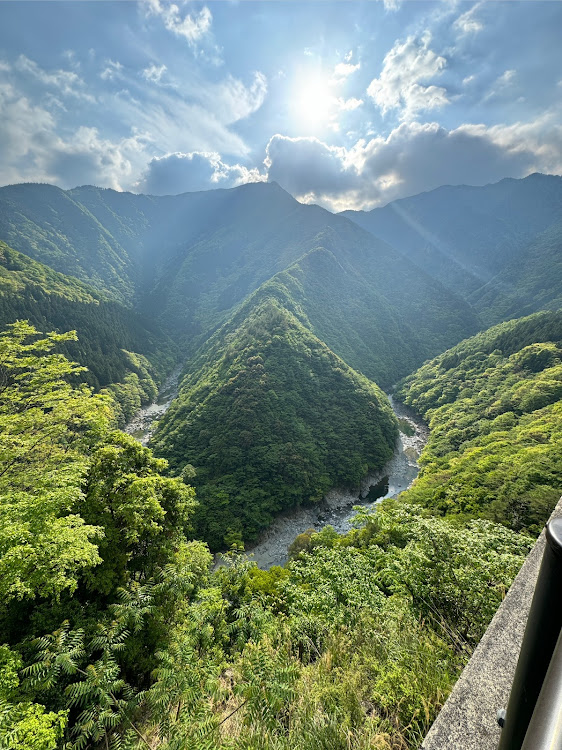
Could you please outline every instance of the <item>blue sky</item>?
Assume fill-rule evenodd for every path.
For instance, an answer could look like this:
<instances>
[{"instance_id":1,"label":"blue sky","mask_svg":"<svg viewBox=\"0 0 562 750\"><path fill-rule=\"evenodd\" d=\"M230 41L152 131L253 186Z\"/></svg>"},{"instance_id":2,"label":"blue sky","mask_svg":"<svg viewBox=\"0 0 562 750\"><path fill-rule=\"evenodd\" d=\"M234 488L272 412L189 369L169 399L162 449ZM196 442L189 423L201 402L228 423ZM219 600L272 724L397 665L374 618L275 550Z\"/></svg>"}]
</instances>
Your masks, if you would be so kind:
<instances>
[{"instance_id":1,"label":"blue sky","mask_svg":"<svg viewBox=\"0 0 562 750\"><path fill-rule=\"evenodd\" d=\"M84 184L160 194L233 186L249 181L276 180L301 201L319 203L330 209L369 208L443 184L485 184L506 177L521 177L535 171L562 174L562 2L382 0L366 2L168 2L161 0L126 1L4 2L0 2L0 185L26 181L50 182L68 188Z\"/></svg>"}]
</instances>

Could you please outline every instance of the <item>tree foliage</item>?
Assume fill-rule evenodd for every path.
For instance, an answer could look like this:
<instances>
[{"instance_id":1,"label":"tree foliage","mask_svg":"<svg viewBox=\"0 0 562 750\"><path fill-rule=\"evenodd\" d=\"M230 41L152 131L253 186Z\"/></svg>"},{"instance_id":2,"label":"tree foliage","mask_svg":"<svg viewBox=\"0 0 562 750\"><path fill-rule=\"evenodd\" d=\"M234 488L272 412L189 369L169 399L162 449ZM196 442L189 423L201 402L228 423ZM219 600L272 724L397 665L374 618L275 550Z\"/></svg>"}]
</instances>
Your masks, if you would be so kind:
<instances>
[{"instance_id":1,"label":"tree foliage","mask_svg":"<svg viewBox=\"0 0 562 750\"><path fill-rule=\"evenodd\" d=\"M99 526L86 524L77 511L88 466L87 453L103 431L109 416L107 404L101 397L92 395L86 386L74 387L68 383L68 377L79 372L80 368L52 350L60 342L75 338L74 334L49 334L41 339L33 327L19 321L0 337L0 501L3 522L0 534L0 593L6 599L60 594L65 589L75 589L80 573L100 562L96 542L104 533Z\"/></svg>"},{"instance_id":2,"label":"tree foliage","mask_svg":"<svg viewBox=\"0 0 562 750\"><path fill-rule=\"evenodd\" d=\"M526 530L538 535L559 497L562 480L562 313L537 313L539 314L497 326L462 343L423 366L401 385L397 394L427 419L430 427L430 439L421 457L422 471L414 486L406 493L405 498L428 507L438 513L489 518L518 530Z\"/></svg>"},{"instance_id":3,"label":"tree foliage","mask_svg":"<svg viewBox=\"0 0 562 750\"><path fill-rule=\"evenodd\" d=\"M200 505L196 518L198 533L215 548L240 538L249 539L271 522L276 512L301 503L318 501L333 485L357 486L368 470L380 468L392 455L397 434L396 422L384 394L373 384L348 367L294 318L270 299L211 341L203 354L193 363L180 395L161 422L153 443L156 452L167 457L177 472L189 461L198 471L195 479Z\"/></svg>"}]
</instances>

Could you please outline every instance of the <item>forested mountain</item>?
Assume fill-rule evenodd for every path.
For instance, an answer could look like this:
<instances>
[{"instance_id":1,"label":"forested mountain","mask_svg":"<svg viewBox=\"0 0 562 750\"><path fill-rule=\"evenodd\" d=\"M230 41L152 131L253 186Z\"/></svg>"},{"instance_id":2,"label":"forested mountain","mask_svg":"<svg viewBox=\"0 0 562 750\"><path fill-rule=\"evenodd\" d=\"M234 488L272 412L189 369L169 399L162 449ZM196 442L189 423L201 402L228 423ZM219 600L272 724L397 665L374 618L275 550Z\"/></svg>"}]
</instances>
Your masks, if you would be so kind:
<instances>
[{"instance_id":1,"label":"forested mountain","mask_svg":"<svg viewBox=\"0 0 562 750\"><path fill-rule=\"evenodd\" d=\"M189 462L198 471L194 481L200 501L200 512L196 518L199 535L217 549L237 539L255 537L257 531L270 524L275 514L289 507L319 500L334 486L357 486L369 469L380 469L392 455L397 435L396 421L383 393L375 385L352 370L286 310L270 299L258 301L211 339L191 365L182 385L181 393L163 419L153 444L156 452L166 457L178 473Z\"/></svg>"},{"instance_id":2,"label":"forested mountain","mask_svg":"<svg viewBox=\"0 0 562 750\"><path fill-rule=\"evenodd\" d=\"M108 431L108 407L103 399L64 381L76 369L53 349L69 337L55 334L42 338L22 322L0 337L0 357L4 386L0 393L0 454L4 463L0 486L3 523L0 532L0 702L0 731L9 750L47 750L113 747L210 750L279 750L417 747L517 571L533 540L485 520L461 524L425 516L418 506L396 503L358 517L354 531L340 538L330 527L310 536L309 543L287 567L261 571L241 555L231 555L225 567L211 572L212 558L203 542L189 541L195 494L182 480L165 477L166 464L126 434ZM315 414L319 427L349 440L343 428L350 417L369 420L383 428L372 447L379 452L395 428L377 389L353 373L284 311L270 305L247 317L248 326L232 330L232 350L206 372L210 402L234 387L233 419L250 418L256 396L296 417L288 424L302 439L304 410L327 407L328 415ZM305 400L285 387L294 375L308 386ZM253 355L256 343L262 347L263 361L237 362L237 351ZM275 327L263 326L262 316L274 316ZM315 446L298 445L309 456ZM273 414L264 427L276 429ZM244 384L256 376L264 384ZM268 380L280 393L268 392Z\"/></svg>"},{"instance_id":3,"label":"forested mountain","mask_svg":"<svg viewBox=\"0 0 562 750\"><path fill-rule=\"evenodd\" d=\"M535 237L515 258L505 265L501 272L471 296L470 301L480 312L480 316L483 321L490 323L525 315L541 309L557 310L562 306L562 221L557 221Z\"/></svg>"},{"instance_id":4,"label":"forested mountain","mask_svg":"<svg viewBox=\"0 0 562 750\"><path fill-rule=\"evenodd\" d=\"M79 340L62 342L59 350L88 369L80 375L80 379L97 389L109 387L120 404L119 421L131 416L140 405L153 399L157 390L157 384L176 359L178 353L173 343L158 325L73 278L62 274L15 251L0 241L0 318L4 326L17 320L27 320L41 331L57 330L61 331L76 330Z\"/></svg>"},{"instance_id":5,"label":"forested mountain","mask_svg":"<svg viewBox=\"0 0 562 750\"><path fill-rule=\"evenodd\" d=\"M525 529L536 535L546 522L560 496L562 485L562 312L539 313L529 317L501 324L462 343L426 364L402 383L397 395L413 407L429 421L430 437L421 459L422 471L414 486L405 495L406 499L432 509L439 514L489 518L518 530Z\"/></svg>"},{"instance_id":6,"label":"forested mountain","mask_svg":"<svg viewBox=\"0 0 562 750\"><path fill-rule=\"evenodd\" d=\"M561 493L562 326L560 258L562 180L536 175L481 188L443 188L359 217L364 224L382 226L382 240L345 217L300 204L275 183L157 198L86 187L65 191L44 184L0 188L0 544L0 744L8 750L156 749L161 750L350 750L417 748ZM355 487L368 470L381 468L394 451L398 425L383 391L405 376L396 393L428 420L431 432L417 483L397 500L358 514L351 532L340 537L331 527L307 534L285 567L262 572L240 550L282 510L317 501L333 486ZM156 381L180 357L185 362L178 397L160 421L149 449L114 428L156 393ZM232 546L223 567L213 570L211 550ZM548 310L474 334L493 322L543 308Z\"/></svg>"},{"instance_id":7,"label":"forested mountain","mask_svg":"<svg viewBox=\"0 0 562 750\"><path fill-rule=\"evenodd\" d=\"M70 259L65 271L127 301L160 323L181 342L185 353L192 353L253 291L318 247L328 250L335 258L331 271L313 279L311 267L303 285L316 288L306 305L321 335L341 328L341 317L350 313L356 346L350 347L341 333L332 335L328 342L339 355L352 355L354 366L387 386L432 355L478 329L477 319L470 307L411 264L402 255L353 224L318 207L301 205L276 184L258 183L231 189L162 197L138 196L85 187L66 192L42 184L0 188L0 233L10 238L11 246L62 271L67 254ZM334 282L344 276L338 295L340 311L333 308ZM68 222L72 230L62 231Z\"/></svg>"},{"instance_id":8,"label":"forested mountain","mask_svg":"<svg viewBox=\"0 0 562 750\"><path fill-rule=\"evenodd\" d=\"M24 184L0 188L0 238L13 248L58 271L88 282L99 290L112 294L114 298L126 303L132 299L136 285L137 267L132 257L82 204L74 200L69 193L51 185L33 184Z\"/></svg>"},{"instance_id":9,"label":"forested mountain","mask_svg":"<svg viewBox=\"0 0 562 750\"><path fill-rule=\"evenodd\" d=\"M550 274L548 289L559 289L562 282L562 271L558 260L561 252L559 223L562 219L562 177L534 174L522 180L508 179L484 187L444 186L432 191L396 201L368 212L346 211L342 214L390 244L448 288L473 303L487 324L542 309L549 296L541 293L535 298L532 291L541 291L537 280ZM506 294L507 300L498 302L492 298L491 289Z\"/></svg>"}]
</instances>

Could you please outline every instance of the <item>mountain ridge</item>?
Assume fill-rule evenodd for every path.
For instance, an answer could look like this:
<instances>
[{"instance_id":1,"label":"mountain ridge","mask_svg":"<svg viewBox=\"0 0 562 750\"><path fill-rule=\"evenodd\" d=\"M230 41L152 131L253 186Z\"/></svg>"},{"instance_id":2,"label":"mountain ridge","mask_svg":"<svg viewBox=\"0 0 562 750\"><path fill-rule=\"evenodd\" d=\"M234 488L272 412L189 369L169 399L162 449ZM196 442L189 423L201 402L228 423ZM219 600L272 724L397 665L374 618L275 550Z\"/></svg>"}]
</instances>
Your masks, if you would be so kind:
<instances>
[{"instance_id":1,"label":"mountain ridge","mask_svg":"<svg viewBox=\"0 0 562 750\"><path fill-rule=\"evenodd\" d=\"M501 284L501 274L535 238L562 219L562 177L535 173L523 179L508 178L482 187L470 186L442 186L433 190L389 203L384 207L365 212L346 211L342 214L393 245L410 259L467 301L478 300L480 291L495 278ZM484 315L483 324L489 325L503 320L500 313L494 318L486 317L486 306L482 305L476 310ZM534 309L513 309L514 316L540 309L540 305ZM557 282L562 284L562 276L558 275Z\"/></svg>"}]
</instances>

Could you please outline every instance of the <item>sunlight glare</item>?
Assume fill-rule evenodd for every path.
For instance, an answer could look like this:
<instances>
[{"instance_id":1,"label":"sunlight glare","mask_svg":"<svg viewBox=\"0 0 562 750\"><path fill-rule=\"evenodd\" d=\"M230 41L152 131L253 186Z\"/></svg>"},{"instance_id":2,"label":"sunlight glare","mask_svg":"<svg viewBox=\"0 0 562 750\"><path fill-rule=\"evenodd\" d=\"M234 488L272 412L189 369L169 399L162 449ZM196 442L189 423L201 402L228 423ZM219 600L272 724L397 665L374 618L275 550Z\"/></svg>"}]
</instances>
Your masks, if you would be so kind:
<instances>
[{"instance_id":1,"label":"sunlight glare","mask_svg":"<svg viewBox=\"0 0 562 750\"><path fill-rule=\"evenodd\" d=\"M328 124L334 111L335 98L331 91L330 82L326 77L318 75L307 78L298 84L298 88L295 100L296 117L300 125L308 128L317 130L322 128Z\"/></svg>"}]
</instances>

